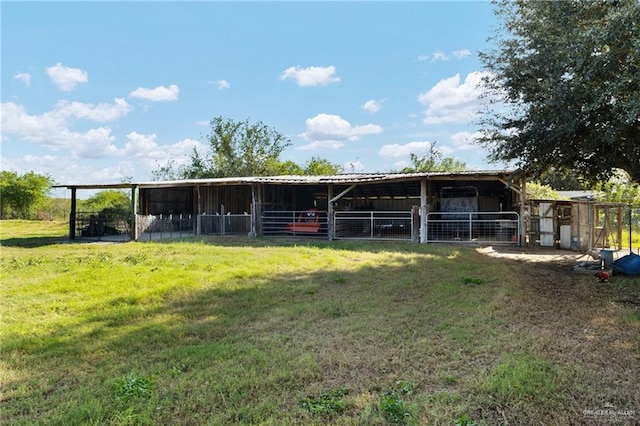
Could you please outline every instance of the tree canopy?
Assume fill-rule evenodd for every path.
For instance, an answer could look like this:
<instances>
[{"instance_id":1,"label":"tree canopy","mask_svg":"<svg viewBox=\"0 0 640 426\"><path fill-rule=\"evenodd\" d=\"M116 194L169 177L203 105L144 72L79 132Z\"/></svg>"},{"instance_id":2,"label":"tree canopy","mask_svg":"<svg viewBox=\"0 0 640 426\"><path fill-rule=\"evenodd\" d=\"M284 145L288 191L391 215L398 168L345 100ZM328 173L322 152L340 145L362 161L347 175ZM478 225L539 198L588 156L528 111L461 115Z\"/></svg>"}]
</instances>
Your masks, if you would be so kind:
<instances>
[{"instance_id":1,"label":"tree canopy","mask_svg":"<svg viewBox=\"0 0 640 426\"><path fill-rule=\"evenodd\" d=\"M213 178L239 176L253 176L270 175L274 174L268 167L279 161L279 156L291 143L286 137L274 129L261 122L252 123L247 119L241 121L220 117L215 117L210 122L210 133L206 136L209 144L209 152L203 156L194 150L191 159L191 164L185 167L184 172L185 177L194 178Z\"/></svg>"},{"instance_id":2,"label":"tree canopy","mask_svg":"<svg viewBox=\"0 0 640 426\"><path fill-rule=\"evenodd\" d=\"M51 177L47 175L42 175L31 171L20 175L16 172L4 170L0 172L0 214L2 218L13 218L17 217L27 219L34 213L36 207L45 200L50 192L53 181Z\"/></svg>"},{"instance_id":3,"label":"tree canopy","mask_svg":"<svg viewBox=\"0 0 640 426\"><path fill-rule=\"evenodd\" d=\"M441 151L436 148L436 144L434 142L430 147L429 153L426 155L421 157L413 153L410 153L411 166L406 167L402 169L402 173L442 171L446 172L463 171L467 169L466 163L457 160L451 157L444 157Z\"/></svg>"},{"instance_id":4,"label":"tree canopy","mask_svg":"<svg viewBox=\"0 0 640 426\"><path fill-rule=\"evenodd\" d=\"M112 190L114 189L100 191L87 199L82 201L81 205L81 209L93 212L100 212L115 215L123 215L128 214L131 210L131 201L128 195L123 190Z\"/></svg>"},{"instance_id":5,"label":"tree canopy","mask_svg":"<svg viewBox=\"0 0 640 426\"><path fill-rule=\"evenodd\" d=\"M189 178L206 178L285 175L334 175L343 171L342 167L320 157L313 157L302 166L290 160L282 162L279 155L290 145L290 141L277 131L261 122L252 123L247 119L243 121L236 121L228 118L216 117L210 121L211 130L207 137L209 148L208 153L202 154L194 150L187 165L177 166L175 160L171 160L151 173L153 180L175 180Z\"/></svg>"},{"instance_id":6,"label":"tree canopy","mask_svg":"<svg viewBox=\"0 0 640 426\"><path fill-rule=\"evenodd\" d=\"M634 182L640 182L640 3L636 0L588 0L550 1L502 0L497 4L497 14L503 21L494 38L497 47L479 55L488 72L484 81L487 98L492 99L481 123L486 134L481 142L490 150L490 160L512 162L520 169L539 177L549 166L564 171L573 171L590 183L607 180L619 169L625 170Z\"/></svg>"}]
</instances>

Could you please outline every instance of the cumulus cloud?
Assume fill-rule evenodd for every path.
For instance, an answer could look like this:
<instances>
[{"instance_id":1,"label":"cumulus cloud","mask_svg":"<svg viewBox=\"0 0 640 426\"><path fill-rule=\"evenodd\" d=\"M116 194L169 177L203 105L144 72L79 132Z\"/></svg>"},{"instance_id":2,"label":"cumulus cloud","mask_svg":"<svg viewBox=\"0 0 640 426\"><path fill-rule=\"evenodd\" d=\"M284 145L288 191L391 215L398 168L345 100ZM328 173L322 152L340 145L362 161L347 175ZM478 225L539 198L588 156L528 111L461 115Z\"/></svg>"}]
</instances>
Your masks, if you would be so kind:
<instances>
[{"instance_id":1,"label":"cumulus cloud","mask_svg":"<svg viewBox=\"0 0 640 426\"><path fill-rule=\"evenodd\" d=\"M168 87L160 86L152 89L140 87L136 89L129 93L129 98L136 98L151 101L174 101L178 100L179 88L177 85L173 84Z\"/></svg>"},{"instance_id":2,"label":"cumulus cloud","mask_svg":"<svg viewBox=\"0 0 640 426\"><path fill-rule=\"evenodd\" d=\"M85 159L106 157L117 153L118 149L114 144L115 138L111 133L111 128L99 127L101 128L91 129L84 133L72 132L68 132L67 136L68 140L68 147L74 156Z\"/></svg>"},{"instance_id":3,"label":"cumulus cloud","mask_svg":"<svg viewBox=\"0 0 640 426\"><path fill-rule=\"evenodd\" d=\"M433 143L426 141L415 141L404 144L388 144L381 147L378 153L380 157L393 159L408 158L412 153L418 156L423 156L428 154Z\"/></svg>"},{"instance_id":4,"label":"cumulus cloud","mask_svg":"<svg viewBox=\"0 0 640 426\"><path fill-rule=\"evenodd\" d=\"M116 98L113 104L102 103L94 106L94 105L77 102L59 101L52 110L39 115L30 115L23 106L9 102L0 104L1 120L3 135L16 134L25 140L53 149L69 149L73 156L83 158L98 158L116 153L117 149L113 143L115 139L111 134L111 129L106 127L100 127L81 132L71 131L70 126L73 119L84 119L97 122L113 121L128 113L130 109L125 100Z\"/></svg>"},{"instance_id":5,"label":"cumulus cloud","mask_svg":"<svg viewBox=\"0 0 640 426\"><path fill-rule=\"evenodd\" d=\"M372 114L374 114L378 112L381 108L383 102L387 99L378 100L372 99L367 101L360 107L364 110Z\"/></svg>"},{"instance_id":6,"label":"cumulus cloud","mask_svg":"<svg viewBox=\"0 0 640 426\"><path fill-rule=\"evenodd\" d=\"M56 65L46 68L46 72L54 84L56 84L61 91L74 91L78 84L85 83L88 81L88 73L78 68L73 68L65 66L61 63L57 63Z\"/></svg>"},{"instance_id":7,"label":"cumulus cloud","mask_svg":"<svg viewBox=\"0 0 640 426\"><path fill-rule=\"evenodd\" d=\"M310 66L312 67L303 68L296 66L294 67L290 67L281 73L280 78L282 80L294 80L300 87L311 86L319 86L317 85L325 86L334 83L340 82L340 77L335 75L335 66L322 67Z\"/></svg>"},{"instance_id":8,"label":"cumulus cloud","mask_svg":"<svg viewBox=\"0 0 640 426\"><path fill-rule=\"evenodd\" d=\"M353 126L346 120L336 115L322 113L306 120L306 130L301 136L308 140L315 141L354 141L365 135L382 133L382 127L372 124L359 125Z\"/></svg>"},{"instance_id":9,"label":"cumulus cloud","mask_svg":"<svg viewBox=\"0 0 640 426\"><path fill-rule=\"evenodd\" d=\"M476 132L472 133L467 131L457 133L451 136L451 140L454 147L456 151L473 150L479 150L479 146L477 142L482 136L482 132Z\"/></svg>"},{"instance_id":10,"label":"cumulus cloud","mask_svg":"<svg viewBox=\"0 0 640 426\"><path fill-rule=\"evenodd\" d=\"M429 124L452 123L461 123L468 122L477 116L479 107L484 103L481 98L482 90L480 84L486 72L473 72L468 74L464 81L461 81L460 74L454 76L440 81L433 87L425 93L421 93L418 98L419 103L427 107L425 114L424 123Z\"/></svg>"},{"instance_id":11,"label":"cumulus cloud","mask_svg":"<svg viewBox=\"0 0 640 426\"><path fill-rule=\"evenodd\" d=\"M55 113L68 117L74 117L99 122L114 121L127 114L131 109L130 105L122 98L114 98L114 104L104 103L100 103L96 105L78 102L59 101L56 105Z\"/></svg>"},{"instance_id":12,"label":"cumulus cloud","mask_svg":"<svg viewBox=\"0 0 640 426\"><path fill-rule=\"evenodd\" d=\"M135 158L138 162L142 162L144 170L150 171L158 168L158 165L164 165L167 161L172 160L175 166L180 166L188 163L190 154L193 152L194 148L198 151L204 153L207 147L201 142L190 138L184 139L172 144L158 144L156 134L141 134L134 131L127 134L127 141L124 148L121 153L129 158Z\"/></svg>"},{"instance_id":13,"label":"cumulus cloud","mask_svg":"<svg viewBox=\"0 0 640 426\"><path fill-rule=\"evenodd\" d=\"M14 75L14 79L20 80L21 81L28 87L30 86L31 82L31 75L28 73L19 72Z\"/></svg>"}]
</instances>

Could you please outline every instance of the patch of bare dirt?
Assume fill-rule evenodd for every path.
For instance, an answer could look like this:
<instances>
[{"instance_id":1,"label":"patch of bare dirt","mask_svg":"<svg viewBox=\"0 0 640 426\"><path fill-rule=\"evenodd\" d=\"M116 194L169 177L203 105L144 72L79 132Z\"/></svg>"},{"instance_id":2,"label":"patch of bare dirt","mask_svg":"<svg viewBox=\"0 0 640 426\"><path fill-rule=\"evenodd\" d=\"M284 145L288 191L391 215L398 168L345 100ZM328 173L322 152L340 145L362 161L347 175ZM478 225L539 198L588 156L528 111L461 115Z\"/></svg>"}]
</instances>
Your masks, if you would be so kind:
<instances>
[{"instance_id":1,"label":"patch of bare dirt","mask_svg":"<svg viewBox=\"0 0 640 426\"><path fill-rule=\"evenodd\" d=\"M513 333L531 335L532 349L571 372L570 377L558 378L564 385L563 392L567 397L567 409L579 413L585 410L602 410L606 409L631 410L636 414L632 421L640 421L640 277L613 276L609 283L601 283L592 275L572 272L577 262L593 260L590 256L563 250L524 249L495 247L488 247L477 250L486 255L512 261L514 293L506 296L505 306L511 313L512 322L509 326ZM578 423L590 424L588 419L576 419Z\"/></svg>"}]
</instances>

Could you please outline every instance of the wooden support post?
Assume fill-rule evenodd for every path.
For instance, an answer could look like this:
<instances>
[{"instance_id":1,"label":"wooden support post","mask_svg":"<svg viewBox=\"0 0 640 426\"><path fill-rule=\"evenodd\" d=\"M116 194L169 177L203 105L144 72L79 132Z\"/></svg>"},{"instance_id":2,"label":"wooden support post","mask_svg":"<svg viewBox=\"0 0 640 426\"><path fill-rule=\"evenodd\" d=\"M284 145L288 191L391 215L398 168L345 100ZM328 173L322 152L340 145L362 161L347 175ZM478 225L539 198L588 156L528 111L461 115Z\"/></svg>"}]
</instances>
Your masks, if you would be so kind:
<instances>
[{"instance_id":1,"label":"wooden support post","mask_svg":"<svg viewBox=\"0 0 640 426\"><path fill-rule=\"evenodd\" d=\"M328 240L331 241L333 240L335 236L334 223L333 218L334 220L334 204L332 200L333 196L333 185L329 183L327 190L327 197L328 201L327 210L327 226Z\"/></svg>"},{"instance_id":2,"label":"wooden support post","mask_svg":"<svg viewBox=\"0 0 640 426\"><path fill-rule=\"evenodd\" d=\"M420 210L419 214L420 220L420 231L419 242L422 243L427 243L427 220L428 208L427 179L423 177L420 182L421 191L420 202Z\"/></svg>"},{"instance_id":3,"label":"wooden support post","mask_svg":"<svg viewBox=\"0 0 640 426\"><path fill-rule=\"evenodd\" d=\"M76 236L76 224L77 194L77 188L71 188L71 206L69 218L69 239L74 240Z\"/></svg>"},{"instance_id":4,"label":"wooden support post","mask_svg":"<svg viewBox=\"0 0 640 426\"><path fill-rule=\"evenodd\" d=\"M130 232L130 236L131 240L136 241L138 240L137 213L139 211L137 210L138 200L138 189L137 185L131 186L131 209Z\"/></svg>"}]
</instances>

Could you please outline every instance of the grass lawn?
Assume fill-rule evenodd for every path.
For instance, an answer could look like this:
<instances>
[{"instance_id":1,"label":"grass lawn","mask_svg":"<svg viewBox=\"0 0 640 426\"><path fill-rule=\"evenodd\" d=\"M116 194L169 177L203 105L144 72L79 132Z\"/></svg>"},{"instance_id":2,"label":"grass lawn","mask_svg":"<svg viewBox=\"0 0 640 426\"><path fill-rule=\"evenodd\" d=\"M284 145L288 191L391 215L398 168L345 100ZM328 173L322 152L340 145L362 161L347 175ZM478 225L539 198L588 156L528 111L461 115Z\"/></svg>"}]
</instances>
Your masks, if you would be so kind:
<instances>
[{"instance_id":1,"label":"grass lawn","mask_svg":"<svg viewBox=\"0 0 640 426\"><path fill-rule=\"evenodd\" d=\"M640 421L640 278L613 277L609 284L597 283L595 277L571 273L570 265L531 263L488 257L471 247L401 243L306 242L271 239L196 238L161 242L65 244L63 223L4 221L0 223L1 340L0 345L0 424L227 425L231 424L300 425L390 425L599 424L603 422L629 424Z\"/></svg>"}]
</instances>

